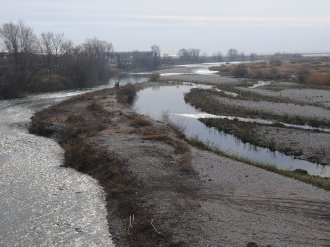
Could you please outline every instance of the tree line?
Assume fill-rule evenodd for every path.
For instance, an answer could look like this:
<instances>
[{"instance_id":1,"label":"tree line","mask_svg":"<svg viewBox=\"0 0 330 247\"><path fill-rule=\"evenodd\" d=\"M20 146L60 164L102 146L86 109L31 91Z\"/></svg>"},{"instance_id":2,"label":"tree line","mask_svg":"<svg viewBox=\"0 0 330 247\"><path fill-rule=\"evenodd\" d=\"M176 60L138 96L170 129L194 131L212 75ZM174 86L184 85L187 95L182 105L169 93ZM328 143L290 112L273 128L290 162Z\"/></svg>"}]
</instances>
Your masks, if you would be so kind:
<instances>
[{"instance_id":1,"label":"tree line","mask_svg":"<svg viewBox=\"0 0 330 247\"><path fill-rule=\"evenodd\" d=\"M24 93L61 90L70 88L85 87L93 86L109 80L112 73L114 73L109 65L110 58L114 48L110 42L99 40L96 38L88 39L83 43L79 45L74 45L72 41L68 39L62 34L56 34L49 32L37 36L29 26L28 26L21 21L16 24L11 22L3 24L0 28L0 41L4 50L0 55L0 97L8 98L18 96Z\"/></svg>"}]
</instances>

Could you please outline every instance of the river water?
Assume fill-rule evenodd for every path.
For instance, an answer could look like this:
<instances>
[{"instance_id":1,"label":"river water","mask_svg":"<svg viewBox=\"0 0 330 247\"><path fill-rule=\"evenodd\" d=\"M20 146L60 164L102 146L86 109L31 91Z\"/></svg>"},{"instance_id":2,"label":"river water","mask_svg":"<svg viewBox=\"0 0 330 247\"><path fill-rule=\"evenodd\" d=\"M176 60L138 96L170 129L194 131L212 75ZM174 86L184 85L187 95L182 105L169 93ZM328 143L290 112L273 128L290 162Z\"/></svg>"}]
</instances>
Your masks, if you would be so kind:
<instances>
[{"instance_id":1,"label":"river water","mask_svg":"<svg viewBox=\"0 0 330 247\"><path fill-rule=\"evenodd\" d=\"M268 149L255 146L248 143L244 143L239 139L234 136L206 126L196 118L190 117L196 115L198 116L207 114L196 109L184 101L184 94L189 92L193 87L210 88L210 86L204 85L177 85L173 86L167 86L148 88L139 92L134 106L135 110L141 114L148 115L157 120L162 120L164 115L169 116L170 120L178 125L183 126L186 136L191 137L197 137L202 141L210 144L219 149L228 153L254 161L270 164L282 169L290 170L301 169L308 171L309 174L324 177L330 177L330 166L325 166L298 159L278 152L273 152Z\"/></svg>"},{"instance_id":2,"label":"river water","mask_svg":"<svg viewBox=\"0 0 330 247\"><path fill-rule=\"evenodd\" d=\"M72 169L59 167L63 162L63 151L57 143L50 139L29 134L26 127L34 113L42 108L59 102L67 98L85 92L83 91L49 94L43 94L22 99L0 101L0 223L0 246L112 246L108 229L103 191L95 180L88 176L77 172Z\"/></svg>"}]
</instances>

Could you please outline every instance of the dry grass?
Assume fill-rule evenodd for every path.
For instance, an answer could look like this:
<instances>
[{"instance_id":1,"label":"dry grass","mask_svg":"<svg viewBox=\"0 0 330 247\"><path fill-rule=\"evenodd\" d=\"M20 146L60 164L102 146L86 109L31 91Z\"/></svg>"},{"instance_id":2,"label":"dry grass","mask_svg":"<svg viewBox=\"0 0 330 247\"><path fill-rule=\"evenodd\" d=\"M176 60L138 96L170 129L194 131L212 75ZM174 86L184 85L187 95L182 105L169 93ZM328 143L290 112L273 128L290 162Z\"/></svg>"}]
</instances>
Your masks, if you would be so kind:
<instances>
[{"instance_id":1,"label":"dry grass","mask_svg":"<svg viewBox=\"0 0 330 247\"><path fill-rule=\"evenodd\" d=\"M312 72L306 81L307 84L312 85L325 85L330 86L330 68L328 72Z\"/></svg>"},{"instance_id":2,"label":"dry grass","mask_svg":"<svg viewBox=\"0 0 330 247\"><path fill-rule=\"evenodd\" d=\"M102 105L94 100L93 99L92 103L91 103L87 106L89 110L93 111L94 112L104 112L104 109Z\"/></svg>"},{"instance_id":3,"label":"dry grass","mask_svg":"<svg viewBox=\"0 0 330 247\"><path fill-rule=\"evenodd\" d=\"M289 61L278 61L272 60L269 62L252 63L244 64L233 64L227 65L217 66L210 68L213 70L219 71L221 74L226 75L239 77L252 79L271 80L291 80L311 85L321 85L330 86L330 63L329 59L325 58L302 58L298 59Z\"/></svg>"},{"instance_id":4,"label":"dry grass","mask_svg":"<svg viewBox=\"0 0 330 247\"><path fill-rule=\"evenodd\" d=\"M150 126L151 124L150 120L149 120L144 117L140 115L135 115L137 116L133 117L132 122L132 126L135 127L141 127Z\"/></svg>"},{"instance_id":5,"label":"dry grass","mask_svg":"<svg viewBox=\"0 0 330 247\"><path fill-rule=\"evenodd\" d=\"M175 154L179 156L177 164L180 172L194 173L194 170L191 164L191 153L189 147L185 141L183 132L177 132L177 129L173 129L175 135L171 134L169 131L161 127L151 126L153 127L148 127L139 133L142 139L145 140L160 141L172 146L175 148Z\"/></svg>"}]
</instances>

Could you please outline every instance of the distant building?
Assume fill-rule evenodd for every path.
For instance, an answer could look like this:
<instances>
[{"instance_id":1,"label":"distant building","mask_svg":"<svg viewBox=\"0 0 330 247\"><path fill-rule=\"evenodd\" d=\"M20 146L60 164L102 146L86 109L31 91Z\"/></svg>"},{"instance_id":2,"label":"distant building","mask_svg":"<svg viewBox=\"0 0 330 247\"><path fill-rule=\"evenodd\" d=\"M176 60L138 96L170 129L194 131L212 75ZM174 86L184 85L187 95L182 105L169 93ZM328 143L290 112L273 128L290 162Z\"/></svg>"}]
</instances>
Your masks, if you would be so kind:
<instances>
[{"instance_id":1,"label":"distant building","mask_svg":"<svg viewBox=\"0 0 330 247\"><path fill-rule=\"evenodd\" d=\"M153 58L153 52L151 51L135 51L131 52L113 52L110 63L115 64L122 66L130 66L139 61L152 60Z\"/></svg>"}]
</instances>

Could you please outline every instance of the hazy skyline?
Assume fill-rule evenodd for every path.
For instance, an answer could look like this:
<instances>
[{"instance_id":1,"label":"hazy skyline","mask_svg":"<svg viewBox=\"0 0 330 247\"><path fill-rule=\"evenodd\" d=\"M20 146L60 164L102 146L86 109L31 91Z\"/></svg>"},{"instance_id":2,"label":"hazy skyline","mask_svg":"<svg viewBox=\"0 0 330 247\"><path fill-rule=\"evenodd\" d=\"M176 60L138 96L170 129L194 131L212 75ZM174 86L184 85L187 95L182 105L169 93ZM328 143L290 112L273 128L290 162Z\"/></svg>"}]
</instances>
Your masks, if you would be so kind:
<instances>
[{"instance_id":1,"label":"hazy skyline","mask_svg":"<svg viewBox=\"0 0 330 247\"><path fill-rule=\"evenodd\" d=\"M149 50L152 44L158 44L164 53L175 53L181 48L199 48L203 52L211 53L220 51L225 54L229 48L234 48L247 53L255 52L259 53L288 52L313 52L330 51L330 1L326 0L285 0L272 1L268 0L235 0L229 1L217 0L191 1L169 0L165 1L147 0L134 1L124 0L114 0L110 1L102 0L86 1L88 0L50 1L32 0L28 1L18 0L1 1L0 18L1 23L22 20L34 29L37 34L48 31L64 33L66 37L77 43L83 42L87 38L95 36L113 43L115 50Z\"/></svg>"}]
</instances>

